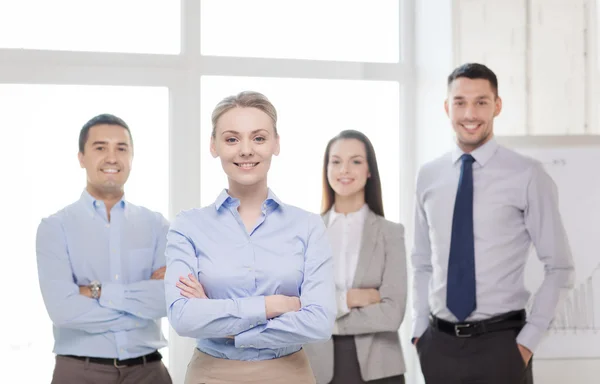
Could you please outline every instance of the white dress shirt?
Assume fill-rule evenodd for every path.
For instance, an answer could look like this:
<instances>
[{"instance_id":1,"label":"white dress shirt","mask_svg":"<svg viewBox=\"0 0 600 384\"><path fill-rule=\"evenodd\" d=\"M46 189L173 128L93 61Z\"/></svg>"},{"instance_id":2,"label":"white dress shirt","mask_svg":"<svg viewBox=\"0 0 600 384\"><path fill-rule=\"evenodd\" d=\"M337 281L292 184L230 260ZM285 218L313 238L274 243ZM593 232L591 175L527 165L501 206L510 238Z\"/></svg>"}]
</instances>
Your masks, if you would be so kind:
<instances>
[{"instance_id":1,"label":"white dress shirt","mask_svg":"<svg viewBox=\"0 0 600 384\"><path fill-rule=\"evenodd\" d=\"M517 337L517 342L534 351L550 324L559 301L573 285L574 267L571 252L558 208L558 197L556 185L539 162L498 145L493 139L471 153L476 161L473 165L474 193L473 209L476 277L476 308L466 321L480 320L504 313L525 308L530 296L524 284L525 267L531 244L535 246L538 257L545 266L545 278L536 295L526 324ZM458 321L446 306L447 276L453 213L461 166L460 157L463 153L459 148L423 166L418 175L416 195L415 238L412 259L414 273L413 288L413 336L418 337L427 329L429 313L452 322Z\"/></svg>"},{"instance_id":2,"label":"white dress shirt","mask_svg":"<svg viewBox=\"0 0 600 384\"><path fill-rule=\"evenodd\" d=\"M349 313L350 311L347 305L347 291L352 288L361 247L364 224L367 213L369 209L365 203L358 211L346 214L336 212L334 206L330 211L327 231L332 247L334 259L334 271L338 314L337 312L337 319Z\"/></svg>"}]
</instances>

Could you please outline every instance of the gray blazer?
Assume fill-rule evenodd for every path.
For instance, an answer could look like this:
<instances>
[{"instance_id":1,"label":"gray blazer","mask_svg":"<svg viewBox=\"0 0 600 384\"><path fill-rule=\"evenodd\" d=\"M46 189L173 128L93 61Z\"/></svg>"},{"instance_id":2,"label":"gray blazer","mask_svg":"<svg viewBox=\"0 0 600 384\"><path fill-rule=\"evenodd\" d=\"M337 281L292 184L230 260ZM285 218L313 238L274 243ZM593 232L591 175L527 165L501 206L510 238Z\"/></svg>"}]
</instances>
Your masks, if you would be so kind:
<instances>
[{"instance_id":1,"label":"gray blazer","mask_svg":"<svg viewBox=\"0 0 600 384\"><path fill-rule=\"evenodd\" d=\"M368 381L403 374L406 370L398 330L404 318L407 293L407 277L406 254L404 240L404 230L403 225L391 222L369 210L365 221L357 268L352 288L378 288L381 296L380 303L361 308L353 308L350 313L337 320L339 335L354 335L362 379ZM307 353L318 384L327 384L332 380L334 361L333 341L330 339L324 343L309 344L303 347ZM323 218L327 225L329 214L324 214Z\"/></svg>"}]
</instances>

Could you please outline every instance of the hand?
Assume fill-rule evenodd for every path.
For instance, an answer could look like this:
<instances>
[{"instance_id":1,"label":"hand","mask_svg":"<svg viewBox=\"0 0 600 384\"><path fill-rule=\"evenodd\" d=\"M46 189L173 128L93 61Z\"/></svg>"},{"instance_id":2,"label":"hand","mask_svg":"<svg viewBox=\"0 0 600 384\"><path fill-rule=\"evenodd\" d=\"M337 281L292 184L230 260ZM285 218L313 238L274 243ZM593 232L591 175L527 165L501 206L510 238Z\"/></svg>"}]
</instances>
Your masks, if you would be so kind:
<instances>
[{"instance_id":1,"label":"hand","mask_svg":"<svg viewBox=\"0 0 600 384\"><path fill-rule=\"evenodd\" d=\"M528 365L530 360L532 356L532 352L527 348L521 345L522 344L517 344L519 351L520 352L526 366Z\"/></svg>"},{"instance_id":2,"label":"hand","mask_svg":"<svg viewBox=\"0 0 600 384\"><path fill-rule=\"evenodd\" d=\"M166 270L166 266L164 266L158 269L153 272L150 279L159 280L163 280L165 275Z\"/></svg>"},{"instance_id":3,"label":"hand","mask_svg":"<svg viewBox=\"0 0 600 384\"><path fill-rule=\"evenodd\" d=\"M180 277L176 285L180 290L181 295L187 298L193 298L208 299L208 298L202 286L192 273L188 274L188 278Z\"/></svg>"},{"instance_id":4,"label":"hand","mask_svg":"<svg viewBox=\"0 0 600 384\"><path fill-rule=\"evenodd\" d=\"M359 308L378 303L382 300L381 299L378 289L368 288L370 289L352 289L348 290L347 295L347 304L348 308Z\"/></svg>"},{"instance_id":5,"label":"hand","mask_svg":"<svg viewBox=\"0 0 600 384\"><path fill-rule=\"evenodd\" d=\"M412 343L415 347L418 343L419 339L419 337L416 337L414 338L413 339Z\"/></svg>"},{"instance_id":6,"label":"hand","mask_svg":"<svg viewBox=\"0 0 600 384\"><path fill-rule=\"evenodd\" d=\"M93 298L92 297L91 289L87 286L79 286L79 292L80 294L89 298ZM98 293L98 298L100 298L101 294L101 288Z\"/></svg>"},{"instance_id":7,"label":"hand","mask_svg":"<svg viewBox=\"0 0 600 384\"><path fill-rule=\"evenodd\" d=\"M299 311L301 307L301 303L299 297L293 297L281 295L273 295L265 297L265 304L266 314L267 319L275 318L285 313Z\"/></svg>"}]
</instances>

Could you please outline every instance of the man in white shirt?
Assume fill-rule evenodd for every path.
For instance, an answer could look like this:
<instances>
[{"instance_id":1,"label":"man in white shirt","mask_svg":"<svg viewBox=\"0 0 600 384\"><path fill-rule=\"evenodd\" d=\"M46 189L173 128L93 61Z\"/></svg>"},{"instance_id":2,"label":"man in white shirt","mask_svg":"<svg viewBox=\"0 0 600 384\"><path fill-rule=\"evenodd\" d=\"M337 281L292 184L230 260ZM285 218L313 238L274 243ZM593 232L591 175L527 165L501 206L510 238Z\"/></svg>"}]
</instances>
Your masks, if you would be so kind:
<instances>
[{"instance_id":1,"label":"man in white shirt","mask_svg":"<svg viewBox=\"0 0 600 384\"><path fill-rule=\"evenodd\" d=\"M428 384L473 382L492 383L532 383L531 356L552 321L558 302L573 285L574 271L571 253L558 208L557 188L540 163L501 146L493 139L493 121L502 108L496 75L484 65L471 63L456 68L448 77L448 93L445 109L456 134L456 149L424 165L418 175L416 196L415 237L412 261L414 269L413 340L418 352L423 373ZM526 317L525 308L531 295L524 286L524 269L532 242L545 269L545 278L535 297L530 313Z\"/></svg>"}]
</instances>

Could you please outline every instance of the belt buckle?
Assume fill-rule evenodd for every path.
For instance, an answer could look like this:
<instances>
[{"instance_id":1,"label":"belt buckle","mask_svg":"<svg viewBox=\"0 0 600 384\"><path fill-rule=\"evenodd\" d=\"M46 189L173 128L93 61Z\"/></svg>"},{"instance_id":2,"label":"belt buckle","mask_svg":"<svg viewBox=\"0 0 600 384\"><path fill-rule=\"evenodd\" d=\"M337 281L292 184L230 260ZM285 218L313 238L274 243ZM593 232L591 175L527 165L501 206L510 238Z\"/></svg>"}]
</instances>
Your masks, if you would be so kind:
<instances>
[{"instance_id":1,"label":"belt buckle","mask_svg":"<svg viewBox=\"0 0 600 384\"><path fill-rule=\"evenodd\" d=\"M456 337L458 337L463 338L470 337L473 335L467 334L461 334L461 329L471 328L471 324L455 324L454 327L454 329Z\"/></svg>"},{"instance_id":2,"label":"belt buckle","mask_svg":"<svg viewBox=\"0 0 600 384\"><path fill-rule=\"evenodd\" d=\"M113 358L113 363L114 367L118 369L122 368L126 368L128 366L126 365L119 365L117 361L119 360L115 358L114 360Z\"/></svg>"}]
</instances>

